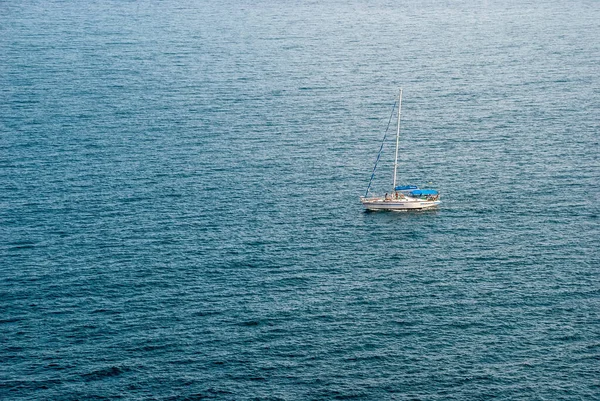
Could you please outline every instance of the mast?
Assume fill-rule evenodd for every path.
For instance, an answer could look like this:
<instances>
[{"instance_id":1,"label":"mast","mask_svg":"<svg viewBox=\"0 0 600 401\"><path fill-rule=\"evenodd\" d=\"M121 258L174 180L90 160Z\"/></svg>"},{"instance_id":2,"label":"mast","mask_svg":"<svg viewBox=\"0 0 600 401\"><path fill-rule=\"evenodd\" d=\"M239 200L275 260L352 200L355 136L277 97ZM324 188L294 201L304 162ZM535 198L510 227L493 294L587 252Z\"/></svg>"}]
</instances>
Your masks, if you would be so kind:
<instances>
[{"instance_id":1,"label":"mast","mask_svg":"<svg viewBox=\"0 0 600 401\"><path fill-rule=\"evenodd\" d=\"M396 144L395 157L394 167L393 184L393 190L395 190L397 181L397 177L398 155L399 146L400 126L401 107L402 97L402 88L400 88L399 97L398 117L397 126Z\"/></svg>"}]
</instances>

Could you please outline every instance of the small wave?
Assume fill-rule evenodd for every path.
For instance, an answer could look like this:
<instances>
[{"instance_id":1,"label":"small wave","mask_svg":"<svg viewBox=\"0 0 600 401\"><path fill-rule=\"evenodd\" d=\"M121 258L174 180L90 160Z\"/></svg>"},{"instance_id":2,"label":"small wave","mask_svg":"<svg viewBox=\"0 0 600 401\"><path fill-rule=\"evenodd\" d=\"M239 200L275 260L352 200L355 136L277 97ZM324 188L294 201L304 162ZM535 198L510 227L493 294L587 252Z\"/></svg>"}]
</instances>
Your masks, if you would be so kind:
<instances>
[{"instance_id":1,"label":"small wave","mask_svg":"<svg viewBox=\"0 0 600 401\"><path fill-rule=\"evenodd\" d=\"M96 370L92 372L88 373L82 375L85 381L92 381L101 380L106 378L115 377L121 375L129 370L125 368L121 368L114 366Z\"/></svg>"}]
</instances>

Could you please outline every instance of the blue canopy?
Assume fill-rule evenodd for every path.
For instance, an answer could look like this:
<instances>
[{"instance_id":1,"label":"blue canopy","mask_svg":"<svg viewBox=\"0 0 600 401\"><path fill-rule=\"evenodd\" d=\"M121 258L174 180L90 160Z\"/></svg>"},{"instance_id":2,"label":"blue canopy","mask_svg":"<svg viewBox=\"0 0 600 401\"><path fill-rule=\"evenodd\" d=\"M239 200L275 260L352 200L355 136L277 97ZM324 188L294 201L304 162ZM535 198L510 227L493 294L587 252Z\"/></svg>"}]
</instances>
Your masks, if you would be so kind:
<instances>
[{"instance_id":1,"label":"blue canopy","mask_svg":"<svg viewBox=\"0 0 600 401\"><path fill-rule=\"evenodd\" d=\"M418 189L410 192L410 194L414 196L433 195L437 195L438 193L438 191L431 189Z\"/></svg>"},{"instance_id":2,"label":"blue canopy","mask_svg":"<svg viewBox=\"0 0 600 401\"><path fill-rule=\"evenodd\" d=\"M395 189L396 191L409 190L418 189L418 186L414 185L406 185L402 186L396 186Z\"/></svg>"}]
</instances>

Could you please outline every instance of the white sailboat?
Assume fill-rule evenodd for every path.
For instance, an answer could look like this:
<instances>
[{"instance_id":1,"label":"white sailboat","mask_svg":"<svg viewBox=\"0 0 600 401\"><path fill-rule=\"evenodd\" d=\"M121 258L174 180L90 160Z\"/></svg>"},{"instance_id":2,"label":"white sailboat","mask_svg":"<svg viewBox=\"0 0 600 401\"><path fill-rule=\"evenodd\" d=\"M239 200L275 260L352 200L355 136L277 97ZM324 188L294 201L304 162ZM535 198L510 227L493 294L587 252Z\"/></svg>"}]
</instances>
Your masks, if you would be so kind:
<instances>
[{"instance_id":1,"label":"white sailboat","mask_svg":"<svg viewBox=\"0 0 600 401\"><path fill-rule=\"evenodd\" d=\"M398 155L399 146L401 106L402 98L402 90L400 88L398 104L396 142L393 181L392 191L382 196L373 196L369 197L369 192L371 185L381 154L385 140L385 136L375 163L368 187L364 196L360 197L361 202L367 210L390 210L394 211L417 210L436 208L441 203L439 199L439 192L433 189L420 189L415 185L407 185L397 186L397 179Z\"/></svg>"}]
</instances>

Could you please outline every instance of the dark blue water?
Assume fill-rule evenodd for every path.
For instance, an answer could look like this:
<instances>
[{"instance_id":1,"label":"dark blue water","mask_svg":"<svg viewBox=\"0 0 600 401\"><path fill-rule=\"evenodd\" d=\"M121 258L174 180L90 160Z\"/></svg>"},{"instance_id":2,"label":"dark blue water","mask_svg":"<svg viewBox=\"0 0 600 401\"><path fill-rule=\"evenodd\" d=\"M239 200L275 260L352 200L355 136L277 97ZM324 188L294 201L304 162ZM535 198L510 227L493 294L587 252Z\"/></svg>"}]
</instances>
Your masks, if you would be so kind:
<instances>
[{"instance_id":1,"label":"dark blue water","mask_svg":"<svg viewBox=\"0 0 600 401\"><path fill-rule=\"evenodd\" d=\"M18 400L135 399L139 400L246 399L471 400L475 399L572 400L600 399L600 259L599 252L600 146L600 4L596 1L326 1L169 1L29 1L0 3L0 399ZM399 86L404 88L399 182L432 185L442 192L442 207L435 213L364 213L360 202ZM390 188L394 144L387 144L375 183L376 193Z\"/></svg>"}]
</instances>

